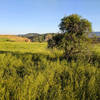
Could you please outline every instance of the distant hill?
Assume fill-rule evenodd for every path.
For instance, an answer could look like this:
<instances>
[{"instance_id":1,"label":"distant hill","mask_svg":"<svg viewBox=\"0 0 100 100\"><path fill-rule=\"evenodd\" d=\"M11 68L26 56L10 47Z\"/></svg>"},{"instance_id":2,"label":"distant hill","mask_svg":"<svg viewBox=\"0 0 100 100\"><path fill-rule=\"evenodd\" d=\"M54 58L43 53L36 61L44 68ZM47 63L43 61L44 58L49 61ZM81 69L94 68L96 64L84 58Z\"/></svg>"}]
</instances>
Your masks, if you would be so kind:
<instances>
[{"instance_id":1,"label":"distant hill","mask_svg":"<svg viewBox=\"0 0 100 100\"><path fill-rule=\"evenodd\" d=\"M100 36L100 32L92 32L92 34L97 35L95 36Z\"/></svg>"},{"instance_id":2,"label":"distant hill","mask_svg":"<svg viewBox=\"0 0 100 100\"><path fill-rule=\"evenodd\" d=\"M40 35L39 33L29 33L22 35L18 35L20 36L27 37L27 38Z\"/></svg>"},{"instance_id":3,"label":"distant hill","mask_svg":"<svg viewBox=\"0 0 100 100\"><path fill-rule=\"evenodd\" d=\"M6 41L13 42L30 42L30 39L27 38L14 35L0 35L0 42Z\"/></svg>"},{"instance_id":4,"label":"distant hill","mask_svg":"<svg viewBox=\"0 0 100 100\"><path fill-rule=\"evenodd\" d=\"M53 36L57 33L47 33L43 34L35 33L26 33L28 34L20 35L20 36L28 38L33 42L40 42L47 41L53 37L51 36Z\"/></svg>"}]
</instances>

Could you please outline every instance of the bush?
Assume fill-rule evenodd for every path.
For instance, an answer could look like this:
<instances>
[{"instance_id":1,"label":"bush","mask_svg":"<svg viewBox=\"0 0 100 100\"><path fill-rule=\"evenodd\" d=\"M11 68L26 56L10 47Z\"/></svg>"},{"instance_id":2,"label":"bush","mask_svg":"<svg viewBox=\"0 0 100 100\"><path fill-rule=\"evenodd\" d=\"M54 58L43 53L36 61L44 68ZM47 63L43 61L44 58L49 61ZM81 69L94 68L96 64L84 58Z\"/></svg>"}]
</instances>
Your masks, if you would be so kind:
<instances>
[{"instance_id":1,"label":"bush","mask_svg":"<svg viewBox=\"0 0 100 100\"><path fill-rule=\"evenodd\" d=\"M62 42L64 35L65 34L55 34L57 35L53 36L53 38L49 40L48 41L48 48L62 48L63 46L63 42Z\"/></svg>"}]
</instances>

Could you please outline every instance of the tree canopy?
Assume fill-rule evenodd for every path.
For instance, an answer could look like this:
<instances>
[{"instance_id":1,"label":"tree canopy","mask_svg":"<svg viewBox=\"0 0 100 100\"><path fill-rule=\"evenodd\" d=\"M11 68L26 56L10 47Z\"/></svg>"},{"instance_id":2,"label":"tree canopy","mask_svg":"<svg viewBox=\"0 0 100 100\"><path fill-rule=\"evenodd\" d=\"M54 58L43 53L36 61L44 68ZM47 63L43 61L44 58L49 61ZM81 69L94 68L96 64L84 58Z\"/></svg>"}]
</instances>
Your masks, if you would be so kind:
<instances>
[{"instance_id":1,"label":"tree canopy","mask_svg":"<svg viewBox=\"0 0 100 100\"><path fill-rule=\"evenodd\" d=\"M62 32L60 36L59 34L55 36L50 40L49 41L48 43L49 47L59 47L63 48L65 57L68 59L71 59L78 56L85 56L88 52L89 54L88 50L89 52L89 40L88 36L90 32L91 34L92 28L91 22L90 22L86 19L85 19L80 16L76 14L72 14L72 15L64 17L61 19L61 23L59 24L59 28L61 31Z\"/></svg>"},{"instance_id":2,"label":"tree canopy","mask_svg":"<svg viewBox=\"0 0 100 100\"><path fill-rule=\"evenodd\" d=\"M60 22L59 29L63 32L61 33L66 33L80 35L89 34L92 30L91 24L88 20L83 18L80 16L76 14L72 14L72 15L65 17L61 19L61 24Z\"/></svg>"}]
</instances>

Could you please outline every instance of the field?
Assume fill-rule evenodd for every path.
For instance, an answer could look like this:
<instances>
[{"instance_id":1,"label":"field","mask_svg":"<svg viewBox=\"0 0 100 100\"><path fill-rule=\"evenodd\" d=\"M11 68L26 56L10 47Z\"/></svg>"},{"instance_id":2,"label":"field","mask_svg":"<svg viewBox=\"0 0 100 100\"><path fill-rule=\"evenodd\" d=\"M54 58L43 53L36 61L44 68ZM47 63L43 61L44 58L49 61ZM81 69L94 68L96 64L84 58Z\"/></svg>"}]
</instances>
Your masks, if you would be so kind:
<instances>
[{"instance_id":1,"label":"field","mask_svg":"<svg viewBox=\"0 0 100 100\"><path fill-rule=\"evenodd\" d=\"M26 53L30 52L28 53L39 53L48 52L47 47L47 43L42 43L34 42L36 43L28 42L21 42L23 43L19 42L0 42L0 49L1 51L5 51L16 52Z\"/></svg>"},{"instance_id":2,"label":"field","mask_svg":"<svg viewBox=\"0 0 100 100\"><path fill-rule=\"evenodd\" d=\"M14 35L0 35L0 42L26 42L24 41L29 42L31 41L27 38L21 37Z\"/></svg>"},{"instance_id":3,"label":"field","mask_svg":"<svg viewBox=\"0 0 100 100\"><path fill-rule=\"evenodd\" d=\"M39 42L33 43L29 42L0 42L0 100L100 100L100 44L97 44L93 46L93 57L92 55L91 60L89 63L87 60L83 61L77 61L67 62L62 56L62 51L58 50L51 50L47 48L47 44L46 42L42 43L37 43Z\"/></svg>"}]
</instances>

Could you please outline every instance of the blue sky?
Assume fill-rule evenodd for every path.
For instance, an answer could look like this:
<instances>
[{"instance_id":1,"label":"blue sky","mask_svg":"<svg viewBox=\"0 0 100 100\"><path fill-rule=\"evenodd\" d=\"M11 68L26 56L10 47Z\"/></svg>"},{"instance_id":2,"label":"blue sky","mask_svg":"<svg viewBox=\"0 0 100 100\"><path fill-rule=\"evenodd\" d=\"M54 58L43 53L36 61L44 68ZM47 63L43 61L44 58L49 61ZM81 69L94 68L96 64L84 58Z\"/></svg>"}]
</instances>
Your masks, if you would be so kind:
<instances>
[{"instance_id":1,"label":"blue sky","mask_svg":"<svg viewBox=\"0 0 100 100\"><path fill-rule=\"evenodd\" d=\"M87 19L91 22L92 22L93 31L100 31L100 0L0 0L0 34L20 34L34 32L38 33L55 32L59 32L59 30L58 26L60 22L60 19L65 16L72 14L78 14Z\"/></svg>"}]
</instances>

